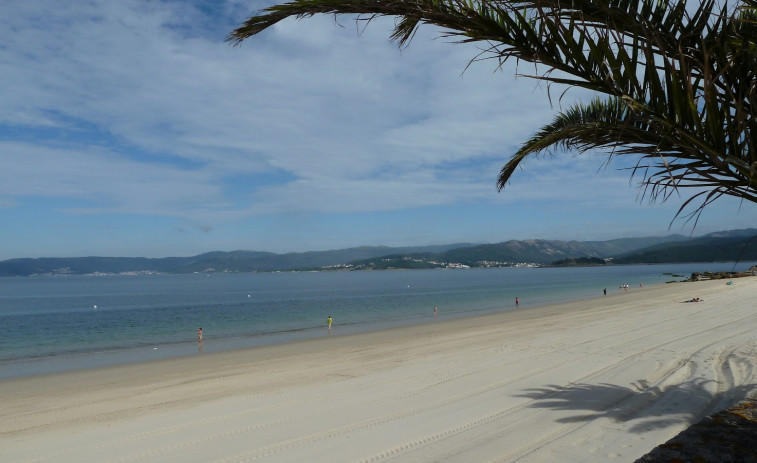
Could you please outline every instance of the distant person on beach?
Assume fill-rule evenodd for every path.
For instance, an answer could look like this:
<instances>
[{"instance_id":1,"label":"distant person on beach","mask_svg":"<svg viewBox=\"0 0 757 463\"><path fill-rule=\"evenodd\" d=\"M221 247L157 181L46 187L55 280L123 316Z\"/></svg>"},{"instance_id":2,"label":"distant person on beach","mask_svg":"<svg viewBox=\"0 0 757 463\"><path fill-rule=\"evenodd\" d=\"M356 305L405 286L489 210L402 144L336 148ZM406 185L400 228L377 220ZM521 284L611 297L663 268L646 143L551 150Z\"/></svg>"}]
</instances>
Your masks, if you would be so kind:
<instances>
[{"instance_id":1,"label":"distant person on beach","mask_svg":"<svg viewBox=\"0 0 757 463\"><path fill-rule=\"evenodd\" d=\"M605 287L603 291L604 296L606 296L607 292L607 290Z\"/></svg>"},{"instance_id":2,"label":"distant person on beach","mask_svg":"<svg viewBox=\"0 0 757 463\"><path fill-rule=\"evenodd\" d=\"M197 333L198 339L198 343L202 343L203 341L203 331L201 327L199 327Z\"/></svg>"},{"instance_id":3,"label":"distant person on beach","mask_svg":"<svg viewBox=\"0 0 757 463\"><path fill-rule=\"evenodd\" d=\"M517 296L515 299L515 304L517 308L519 305L519 299Z\"/></svg>"},{"instance_id":4,"label":"distant person on beach","mask_svg":"<svg viewBox=\"0 0 757 463\"><path fill-rule=\"evenodd\" d=\"M437 317L438 313L438 311L437 306L434 306L434 312L433 310L434 316L435 317Z\"/></svg>"},{"instance_id":5,"label":"distant person on beach","mask_svg":"<svg viewBox=\"0 0 757 463\"><path fill-rule=\"evenodd\" d=\"M331 316L329 315L327 319L327 324L329 332L331 332L332 326L333 321Z\"/></svg>"}]
</instances>

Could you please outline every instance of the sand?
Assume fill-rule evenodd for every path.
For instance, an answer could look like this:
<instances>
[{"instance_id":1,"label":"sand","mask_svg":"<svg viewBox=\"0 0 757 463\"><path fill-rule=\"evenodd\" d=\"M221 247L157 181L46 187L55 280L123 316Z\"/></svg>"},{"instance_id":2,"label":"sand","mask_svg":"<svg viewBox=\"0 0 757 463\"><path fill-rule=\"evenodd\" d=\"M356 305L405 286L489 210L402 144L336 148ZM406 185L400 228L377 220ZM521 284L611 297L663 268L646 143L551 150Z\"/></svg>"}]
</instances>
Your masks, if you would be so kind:
<instances>
[{"instance_id":1,"label":"sand","mask_svg":"<svg viewBox=\"0 0 757 463\"><path fill-rule=\"evenodd\" d=\"M722 280L636 288L591 300L531 309L524 300L519 311L446 322L431 318L427 325L340 337L338 320L330 337L297 343L48 376L0 381L0 461L83 462L193 461L212 462L264 461L269 462L433 462L579 462L634 461L703 417L727 407L755 392L757 379L757 277L736 279L731 287ZM704 302L681 303L698 295Z\"/></svg>"}]
</instances>

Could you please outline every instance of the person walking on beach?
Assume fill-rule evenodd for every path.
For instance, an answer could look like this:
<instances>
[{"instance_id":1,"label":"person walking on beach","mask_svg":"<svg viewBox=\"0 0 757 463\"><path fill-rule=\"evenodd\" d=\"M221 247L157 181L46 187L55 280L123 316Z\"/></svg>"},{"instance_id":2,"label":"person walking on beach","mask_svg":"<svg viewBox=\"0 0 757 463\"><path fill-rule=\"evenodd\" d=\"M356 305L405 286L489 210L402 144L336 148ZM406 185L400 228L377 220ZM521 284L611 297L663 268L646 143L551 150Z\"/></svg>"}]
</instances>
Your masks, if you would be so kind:
<instances>
[{"instance_id":1,"label":"person walking on beach","mask_svg":"<svg viewBox=\"0 0 757 463\"><path fill-rule=\"evenodd\" d=\"M603 291L604 296L606 296L607 292L607 290L605 287Z\"/></svg>"},{"instance_id":2,"label":"person walking on beach","mask_svg":"<svg viewBox=\"0 0 757 463\"><path fill-rule=\"evenodd\" d=\"M435 317L437 317L438 313L438 311L437 306L434 306L434 312L433 310L434 316Z\"/></svg>"},{"instance_id":3,"label":"person walking on beach","mask_svg":"<svg viewBox=\"0 0 757 463\"><path fill-rule=\"evenodd\" d=\"M519 305L519 298L517 297L516 296L515 301L516 309Z\"/></svg>"},{"instance_id":4,"label":"person walking on beach","mask_svg":"<svg viewBox=\"0 0 757 463\"><path fill-rule=\"evenodd\" d=\"M203 336L203 331L201 327L199 327L197 333L198 339L198 343L202 344L201 343L203 342L202 338Z\"/></svg>"},{"instance_id":5,"label":"person walking on beach","mask_svg":"<svg viewBox=\"0 0 757 463\"><path fill-rule=\"evenodd\" d=\"M329 315L327 319L327 324L329 332L330 334L332 327L332 325L333 321L331 316Z\"/></svg>"}]
</instances>

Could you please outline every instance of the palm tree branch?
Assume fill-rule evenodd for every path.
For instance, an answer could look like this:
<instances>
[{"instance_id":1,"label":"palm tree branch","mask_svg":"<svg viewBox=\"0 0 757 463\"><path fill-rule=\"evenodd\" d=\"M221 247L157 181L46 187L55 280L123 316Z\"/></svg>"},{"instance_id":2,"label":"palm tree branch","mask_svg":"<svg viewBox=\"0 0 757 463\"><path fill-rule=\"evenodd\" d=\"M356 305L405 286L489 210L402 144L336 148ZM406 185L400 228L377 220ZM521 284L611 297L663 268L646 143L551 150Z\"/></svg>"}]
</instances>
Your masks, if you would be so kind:
<instances>
[{"instance_id":1,"label":"palm tree branch","mask_svg":"<svg viewBox=\"0 0 757 463\"><path fill-rule=\"evenodd\" d=\"M702 152L708 148L683 130L679 130L643 112L643 107L631 106L622 98L612 98L607 101L595 100L587 105L577 105L557 115L553 122L545 126L524 143L501 170L497 185L499 190L503 189L519 165L528 157L545 152L552 153L558 148L575 151L580 154L590 150L606 151L610 157L632 155L640 157L632 171L632 178L638 174L642 175L641 183L645 193L654 200L664 200L680 188L709 188L717 192L717 197L724 194L757 201L757 194L752 187L755 177L754 172L745 172L739 158L725 158L712 162Z\"/></svg>"},{"instance_id":2,"label":"palm tree branch","mask_svg":"<svg viewBox=\"0 0 757 463\"><path fill-rule=\"evenodd\" d=\"M687 11L685 0L663 2L658 0L371 0L297 0L265 9L232 32L227 39L235 45L289 17L301 18L319 14L356 14L359 20L369 21L378 16L398 17L391 38L403 47L411 41L420 25L434 25L442 28L441 36L455 38L459 42L487 43L479 57L494 57L502 64L512 58L547 67L540 75L525 75L554 84L580 87L608 95L610 99L571 109L540 130L511 157L500 173L497 188L501 190L524 158L559 147L585 152L594 148L606 151L610 156L633 155L640 156L631 176L641 175L646 195L664 200L681 188L710 188L709 193L697 193L683 203L685 207L695 198L703 198L704 205L725 194L757 202L757 116L757 0L743 0L735 10L716 0L703 0L695 12Z\"/></svg>"}]
</instances>

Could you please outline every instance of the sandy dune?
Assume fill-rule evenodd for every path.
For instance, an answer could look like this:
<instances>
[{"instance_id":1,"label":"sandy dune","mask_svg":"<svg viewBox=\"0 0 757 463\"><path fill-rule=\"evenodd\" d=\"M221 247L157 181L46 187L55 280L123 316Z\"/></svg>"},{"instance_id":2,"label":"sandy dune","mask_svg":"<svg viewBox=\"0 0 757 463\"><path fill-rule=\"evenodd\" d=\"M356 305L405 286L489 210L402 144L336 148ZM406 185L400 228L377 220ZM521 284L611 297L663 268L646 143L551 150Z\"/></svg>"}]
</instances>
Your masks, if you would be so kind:
<instances>
[{"instance_id":1,"label":"sandy dune","mask_svg":"<svg viewBox=\"0 0 757 463\"><path fill-rule=\"evenodd\" d=\"M592 300L354 336L338 336L338 324L331 337L293 344L43 377L0 381L0 461L84 462L199 461L333 462L428 461L475 462L577 462L634 461L690 424L755 392L757 381L757 278L742 278L729 287L722 281L679 284L640 289ZM705 301L697 303L681 303L695 296Z\"/></svg>"}]
</instances>

